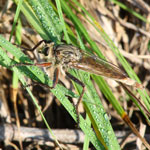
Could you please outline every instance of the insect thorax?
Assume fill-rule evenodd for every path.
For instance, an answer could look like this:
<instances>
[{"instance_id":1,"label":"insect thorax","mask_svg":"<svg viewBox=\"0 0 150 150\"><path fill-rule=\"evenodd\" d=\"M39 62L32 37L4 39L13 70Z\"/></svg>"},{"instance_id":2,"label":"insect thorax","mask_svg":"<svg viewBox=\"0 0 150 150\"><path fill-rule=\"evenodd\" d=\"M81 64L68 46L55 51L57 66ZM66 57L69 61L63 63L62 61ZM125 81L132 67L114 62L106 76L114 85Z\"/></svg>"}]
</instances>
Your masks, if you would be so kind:
<instances>
[{"instance_id":1,"label":"insect thorax","mask_svg":"<svg viewBox=\"0 0 150 150\"><path fill-rule=\"evenodd\" d=\"M65 67L72 67L70 66L72 62L78 61L82 58L82 54L81 53L79 48L78 50L78 48L71 45L68 45L64 44L62 45L58 45L54 50L54 54L56 59L56 63L59 64L60 64Z\"/></svg>"}]
</instances>

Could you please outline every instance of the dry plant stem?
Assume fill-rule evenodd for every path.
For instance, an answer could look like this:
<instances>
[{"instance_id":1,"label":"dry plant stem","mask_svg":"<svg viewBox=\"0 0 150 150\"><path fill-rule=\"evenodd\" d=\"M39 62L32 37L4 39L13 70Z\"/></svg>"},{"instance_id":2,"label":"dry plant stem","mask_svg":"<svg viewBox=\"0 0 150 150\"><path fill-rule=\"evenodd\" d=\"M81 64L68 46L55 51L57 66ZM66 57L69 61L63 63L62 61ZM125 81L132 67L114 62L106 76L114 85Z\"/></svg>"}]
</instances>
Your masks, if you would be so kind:
<instances>
[{"instance_id":1,"label":"dry plant stem","mask_svg":"<svg viewBox=\"0 0 150 150\"><path fill-rule=\"evenodd\" d=\"M149 117L150 115L150 113L139 99L124 85L125 84L119 83L125 90L126 91L135 99L136 99L136 100L144 110L147 114Z\"/></svg>"},{"instance_id":2,"label":"dry plant stem","mask_svg":"<svg viewBox=\"0 0 150 150\"><path fill-rule=\"evenodd\" d=\"M120 49L120 51L123 56L127 57L129 59L134 61L135 60L136 61L136 59L150 59L150 55L135 55L136 54L128 53L128 52L126 52L125 50ZM132 57L131 59L130 57ZM135 58L135 59L134 58ZM134 59L134 60L133 60Z\"/></svg>"},{"instance_id":3,"label":"dry plant stem","mask_svg":"<svg viewBox=\"0 0 150 150\"><path fill-rule=\"evenodd\" d=\"M148 47L150 38L148 37L143 36L142 39L140 47L140 54L146 54L148 51ZM150 23L149 22L145 24L145 27L147 32L150 32ZM147 20L150 20L150 12L147 17Z\"/></svg>"},{"instance_id":4,"label":"dry plant stem","mask_svg":"<svg viewBox=\"0 0 150 150\"><path fill-rule=\"evenodd\" d=\"M23 107L24 114L26 119L26 123L25 124L29 125L27 126L32 126L31 121L30 123L31 117L29 111L29 105L27 99L23 97L25 96L22 95L22 91L20 89L18 92L18 96L22 103Z\"/></svg>"},{"instance_id":5,"label":"dry plant stem","mask_svg":"<svg viewBox=\"0 0 150 150\"><path fill-rule=\"evenodd\" d=\"M103 14L101 15L107 16L115 21L118 21L121 25L125 27L133 30L137 32L139 32L144 35L150 38L150 33L146 31L141 28L136 27L134 24L127 22L126 22L120 18L117 17L111 14L113 13L111 12L106 9L105 9L107 13L108 14Z\"/></svg>"},{"instance_id":6,"label":"dry plant stem","mask_svg":"<svg viewBox=\"0 0 150 150\"><path fill-rule=\"evenodd\" d=\"M142 137L144 137L145 132L146 130L146 126L142 121L141 117L140 116L137 118L140 118L140 127L139 131ZM142 141L138 138L136 142L136 144L138 148L138 149L142 149L141 148L143 144Z\"/></svg>"},{"instance_id":7,"label":"dry plant stem","mask_svg":"<svg viewBox=\"0 0 150 150\"><path fill-rule=\"evenodd\" d=\"M145 139L145 138L142 137L138 131L134 126L133 124L127 115L128 114L124 114L124 116L122 116L123 120L129 125L135 135L137 135L147 148L150 149L150 145L149 144Z\"/></svg>"},{"instance_id":8,"label":"dry plant stem","mask_svg":"<svg viewBox=\"0 0 150 150\"><path fill-rule=\"evenodd\" d=\"M20 128L20 132L22 139L22 141L27 142L31 142L35 141L41 145L46 145L50 146L50 142L53 143L53 140L50 134L49 133L48 129L42 129L30 127L25 127L21 126ZM84 136L83 132L77 129L76 130L64 129L52 129L53 133L57 136L58 139L61 143L80 144L84 142ZM4 133L0 135L0 141L5 141L3 140L7 139L11 141L18 141L19 139L17 126L15 125L9 124L5 124L2 126L0 126L0 133ZM116 131L115 133L119 141L121 141L122 139L121 145L123 146L126 142L123 140L126 135L127 135L127 131ZM130 138L129 136L130 141L137 138L133 133L130 133ZM146 135L148 141L149 138L150 140L150 135Z\"/></svg>"},{"instance_id":9,"label":"dry plant stem","mask_svg":"<svg viewBox=\"0 0 150 150\"><path fill-rule=\"evenodd\" d=\"M135 1L131 0L127 0L128 2L137 7L146 13L149 13L150 12L150 8L148 4L142 0L133 0Z\"/></svg>"},{"instance_id":10,"label":"dry plant stem","mask_svg":"<svg viewBox=\"0 0 150 150\"><path fill-rule=\"evenodd\" d=\"M128 133L127 133L123 139L120 144L121 149L125 148L123 147L128 143L129 139L131 143L131 139L129 138L130 136L133 132L132 131ZM133 141L137 140L136 139L136 137L132 138Z\"/></svg>"},{"instance_id":11,"label":"dry plant stem","mask_svg":"<svg viewBox=\"0 0 150 150\"><path fill-rule=\"evenodd\" d=\"M132 130L141 140L148 149L150 149L150 145L148 143L140 134L136 128L134 127L133 123L132 123L127 115L125 115L122 117L125 122L129 125ZM148 115L150 116L150 114L148 110L146 108L134 94L123 84L121 82L120 84L132 97L136 99L139 104L140 102L141 107L145 110Z\"/></svg>"},{"instance_id":12,"label":"dry plant stem","mask_svg":"<svg viewBox=\"0 0 150 150\"><path fill-rule=\"evenodd\" d=\"M6 118L7 123L11 123L11 119L10 110L8 106L8 102L7 101L5 92L2 88L1 86L0 91L0 106L1 106L0 110L1 118Z\"/></svg>"},{"instance_id":13,"label":"dry plant stem","mask_svg":"<svg viewBox=\"0 0 150 150\"><path fill-rule=\"evenodd\" d=\"M150 38L150 33L146 31L141 28L136 27L134 24L127 22L125 22L125 21L121 19L116 17L116 20L123 26L129 29L131 29L135 31L139 32L144 35Z\"/></svg>"},{"instance_id":14,"label":"dry plant stem","mask_svg":"<svg viewBox=\"0 0 150 150\"><path fill-rule=\"evenodd\" d=\"M20 149L23 150L22 140L20 134L20 122L18 113L17 102L17 97L18 89L12 88L12 99L14 107L15 114L16 118L16 123L18 128L19 138L20 136L19 141Z\"/></svg>"},{"instance_id":15,"label":"dry plant stem","mask_svg":"<svg viewBox=\"0 0 150 150\"><path fill-rule=\"evenodd\" d=\"M19 150L19 148L13 143L9 141L7 141L7 145L12 146L15 150Z\"/></svg>"},{"instance_id":16,"label":"dry plant stem","mask_svg":"<svg viewBox=\"0 0 150 150\"><path fill-rule=\"evenodd\" d=\"M21 127L20 129L20 133L23 141L26 142L36 141L39 142L43 142L43 146L45 142L49 141L53 142L53 139L48 130L48 129L28 127ZM68 143L83 143L84 141L84 135L82 131L80 130L61 129L53 129L53 133L57 136L59 141L67 144ZM6 124L2 126L0 126L0 133L5 133L0 135L0 141L5 141L3 140L7 139L11 141L18 141L19 139L17 126L15 125L10 124Z\"/></svg>"}]
</instances>

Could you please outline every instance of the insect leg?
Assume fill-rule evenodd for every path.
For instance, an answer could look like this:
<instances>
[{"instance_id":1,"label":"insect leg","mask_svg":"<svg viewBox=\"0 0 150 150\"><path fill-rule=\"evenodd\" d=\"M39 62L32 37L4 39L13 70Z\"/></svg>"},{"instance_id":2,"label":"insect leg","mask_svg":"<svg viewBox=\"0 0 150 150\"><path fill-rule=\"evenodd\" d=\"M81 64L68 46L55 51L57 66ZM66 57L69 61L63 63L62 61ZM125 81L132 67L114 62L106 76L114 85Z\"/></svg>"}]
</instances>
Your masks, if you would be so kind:
<instances>
[{"instance_id":1,"label":"insect leg","mask_svg":"<svg viewBox=\"0 0 150 150\"><path fill-rule=\"evenodd\" d=\"M80 122L78 121L80 121L79 118L79 112L78 108L84 94L85 90L85 84L72 75L70 73L66 72L66 75L72 80L81 86L83 87L81 88L83 88L79 98L75 106L77 117L77 123L78 127Z\"/></svg>"},{"instance_id":2,"label":"insect leg","mask_svg":"<svg viewBox=\"0 0 150 150\"><path fill-rule=\"evenodd\" d=\"M52 87L49 86L43 83L35 82L32 83L25 86L26 87L32 86L39 85L43 87L45 87L51 89L55 88L56 84L57 85L59 77L59 70L57 67L54 72L54 76L53 74L54 78L53 76L54 80L53 78L53 83Z\"/></svg>"},{"instance_id":3,"label":"insect leg","mask_svg":"<svg viewBox=\"0 0 150 150\"><path fill-rule=\"evenodd\" d=\"M54 72L53 80L53 84L51 88L52 89L53 87L54 89L56 85L57 85L59 77L59 72L60 72L58 68L56 68Z\"/></svg>"},{"instance_id":4,"label":"insect leg","mask_svg":"<svg viewBox=\"0 0 150 150\"><path fill-rule=\"evenodd\" d=\"M45 62L43 63L36 63L32 64L28 63L20 63L12 65L11 67L20 66L32 66L45 67L49 67L53 64L50 62Z\"/></svg>"},{"instance_id":5,"label":"insect leg","mask_svg":"<svg viewBox=\"0 0 150 150\"><path fill-rule=\"evenodd\" d=\"M42 83L40 83L34 82L33 84L29 84L24 87L34 86L32 85L37 85L37 84L51 89L55 88L56 84L57 85L59 77L59 70L57 67L54 72L54 76L53 83L52 87L49 86ZM21 66L33 66L44 67L48 67L52 65L52 63L50 62L47 62L43 63L39 63L41 64L35 63L36 64L23 63L15 64L10 67Z\"/></svg>"},{"instance_id":6,"label":"insect leg","mask_svg":"<svg viewBox=\"0 0 150 150\"><path fill-rule=\"evenodd\" d=\"M44 42L44 43L50 43L50 41L47 41L47 40L42 40L38 42L33 48L24 48L24 47L21 47L19 46L20 48L22 48L23 50L27 50L27 51L33 51L38 47ZM17 46L18 46L18 45Z\"/></svg>"}]
</instances>

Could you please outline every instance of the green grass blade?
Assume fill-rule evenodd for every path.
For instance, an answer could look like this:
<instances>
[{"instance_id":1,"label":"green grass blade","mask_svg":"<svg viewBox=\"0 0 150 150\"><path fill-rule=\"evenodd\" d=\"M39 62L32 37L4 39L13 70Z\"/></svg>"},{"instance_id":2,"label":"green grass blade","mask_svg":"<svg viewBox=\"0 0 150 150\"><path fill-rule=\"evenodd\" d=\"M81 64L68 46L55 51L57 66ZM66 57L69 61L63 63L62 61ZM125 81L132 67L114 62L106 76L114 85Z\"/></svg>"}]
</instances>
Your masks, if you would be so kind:
<instances>
[{"instance_id":1,"label":"green grass blade","mask_svg":"<svg viewBox=\"0 0 150 150\"><path fill-rule=\"evenodd\" d=\"M15 15L13 24L12 29L9 40L10 41L12 37L15 30L15 27L19 16L22 4L23 0L20 0L18 4L17 9Z\"/></svg>"},{"instance_id":2,"label":"green grass blade","mask_svg":"<svg viewBox=\"0 0 150 150\"><path fill-rule=\"evenodd\" d=\"M74 70L75 71L71 71L71 73L83 82L86 86L86 90L84 98L88 100L89 101L83 101L84 107L89 116L96 133L98 137L105 147L107 149L112 149L112 147L115 149L120 149L119 145L118 144L117 140L115 136L110 123L107 116L106 112L105 112L102 104L90 79L90 74L85 72L78 72ZM84 49L84 46L80 36L79 32L77 31L78 38L82 49ZM80 94L81 90L81 86L80 88L76 83L75 85Z\"/></svg>"},{"instance_id":3,"label":"green grass blade","mask_svg":"<svg viewBox=\"0 0 150 150\"><path fill-rule=\"evenodd\" d=\"M41 36L42 38L48 40L49 39L48 34L47 36L44 30L43 31L41 24L40 26L41 23L40 22L31 8L31 6L25 1L23 1L22 5L21 10L26 17L26 18L28 21L34 28ZM18 0L15 0L15 3L18 4Z\"/></svg>"},{"instance_id":4,"label":"green grass blade","mask_svg":"<svg viewBox=\"0 0 150 150\"><path fill-rule=\"evenodd\" d=\"M90 45L99 56L105 58L104 57L101 52L101 56L100 56L100 52L96 44L94 44L96 43L92 41L88 34L86 30L79 19L77 17L72 11L70 7L66 4L64 0L61 1L61 2L63 10L68 17L69 18L71 19L75 26L75 29L76 27L79 31L80 30L84 37Z\"/></svg>"},{"instance_id":5,"label":"green grass blade","mask_svg":"<svg viewBox=\"0 0 150 150\"><path fill-rule=\"evenodd\" d=\"M16 27L16 42L14 42L18 45L22 44L21 43L21 27L22 29L21 21L22 20L18 19L18 25ZM18 87L18 78L15 72L13 72L13 78L12 85L14 89L17 89ZM15 60L17 60L16 58Z\"/></svg>"},{"instance_id":6,"label":"green grass blade","mask_svg":"<svg viewBox=\"0 0 150 150\"><path fill-rule=\"evenodd\" d=\"M102 142L106 149L114 149L119 150L120 148L119 146L116 138L110 123L107 115L100 100L98 95L97 94L95 89L90 79L90 74L83 72L78 72L74 70L75 71L71 71L72 74L79 79L84 83L85 83L86 87L86 92L85 92L83 101L84 107L89 116L92 123L92 124L97 136L101 142ZM77 84L76 86L79 92L80 90L81 92L81 86L80 88Z\"/></svg>"},{"instance_id":7,"label":"green grass blade","mask_svg":"<svg viewBox=\"0 0 150 150\"><path fill-rule=\"evenodd\" d=\"M89 146L89 141L90 143L89 138L86 134L85 136L83 148L83 150L87 150ZM79 39L80 46L83 50L85 48L83 43L80 37L80 33L79 35L78 31L76 31L78 39ZM88 122L90 126L91 125L91 121L87 113L86 116L87 124ZM80 92L75 84L76 90L78 90L79 93L81 93L81 90Z\"/></svg>"},{"instance_id":8,"label":"green grass blade","mask_svg":"<svg viewBox=\"0 0 150 150\"><path fill-rule=\"evenodd\" d=\"M66 28L64 20L62 11L61 6L61 4L59 0L56 0L56 3L59 16L60 20L61 21L64 33L64 35L68 44L70 43L70 41Z\"/></svg>"},{"instance_id":9,"label":"green grass blade","mask_svg":"<svg viewBox=\"0 0 150 150\"><path fill-rule=\"evenodd\" d=\"M89 147L90 141L88 136L86 135L85 135L83 147L83 150L87 150ZM86 120L89 125L91 125L91 123L90 119L86 113Z\"/></svg>"},{"instance_id":10,"label":"green grass blade","mask_svg":"<svg viewBox=\"0 0 150 150\"><path fill-rule=\"evenodd\" d=\"M116 4L122 8L123 9L127 11L142 21L146 23L147 22L149 22L146 18L141 15L133 10L129 8L125 5L117 0L109 0L112 2Z\"/></svg>"}]
</instances>

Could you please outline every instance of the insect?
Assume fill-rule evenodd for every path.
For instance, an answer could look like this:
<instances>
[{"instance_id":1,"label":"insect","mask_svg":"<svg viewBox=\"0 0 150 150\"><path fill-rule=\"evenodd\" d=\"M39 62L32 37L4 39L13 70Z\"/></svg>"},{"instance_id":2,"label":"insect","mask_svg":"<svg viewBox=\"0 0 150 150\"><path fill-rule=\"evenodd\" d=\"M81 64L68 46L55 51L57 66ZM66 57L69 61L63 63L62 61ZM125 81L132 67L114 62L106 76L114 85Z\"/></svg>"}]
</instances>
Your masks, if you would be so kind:
<instances>
[{"instance_id":1,"label":"insect","mask_svg":"<svg viewBox=\"0 0 150 150\"><path fill-rule=\"evenodd\" d=\"M72 68L81 70L94 74L101 76L102 76L113 79L117 81L130 86L134 86L137 88L143 88L142 85L131 79L118 68L118 67L111 63L99 58L96 56L86 52L72 45L63 44L57 45L55 46L53 42L42 40L36 45L31 49L25 49L28 50L33 51L40 45L44 42L45 43L44 50L44 55L48 55L50 52L51 58L52 59L48 62L37 64L39 63L34 64L30 64L26 63L22 64L17 64L14 66L29 65L34 65L40 67L47 67L51 66L55 67L53 85L53 86L49 88L55 88L55 87L58 82L60 71L61 70L63 70L68 77L75 82L81 86L82 86L82 91L77 102L75 106L76 110L77 118L77 123L79 123L79 116L78 107L84 94L85 90L85 84L81 81L69 73L68 70Z\"/></svg>"}]
</instances>

